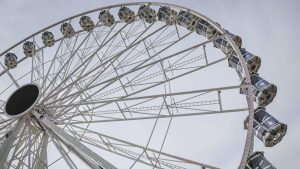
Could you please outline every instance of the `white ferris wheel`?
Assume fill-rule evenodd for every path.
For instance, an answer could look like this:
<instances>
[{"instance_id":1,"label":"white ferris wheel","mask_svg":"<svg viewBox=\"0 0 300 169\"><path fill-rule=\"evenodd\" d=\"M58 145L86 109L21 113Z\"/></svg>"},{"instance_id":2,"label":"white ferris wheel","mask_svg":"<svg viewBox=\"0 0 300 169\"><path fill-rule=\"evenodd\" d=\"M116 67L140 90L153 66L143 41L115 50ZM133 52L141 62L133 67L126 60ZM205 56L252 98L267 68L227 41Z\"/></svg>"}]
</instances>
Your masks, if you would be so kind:
<instances>
[{"instance_id":1,"label":"white ferris wheel","mask_svg":"<svg viewBox=\"0 0 300 169\"><path fill-rule=\"evenodd\" d=\"M271 103L277 93L277 87L258 74L262 59L242 48L242 38L223 28L218 23L195 11L176 5L152 2L150 3L134 3L120 4L91 10L68 18L47 27L22 40L0 54L0 169L21 169L68 168L72 169L85 168L111 169L120 168L164 168L168 169L199 168L222 168L222 166L209 165L204 161L186 158L163 150L173 141L166 141L174 119L184 118L190 116L223 115L235 112L245 113L245 121L238 121L245 129L245 146L240 148L242 156L237 166L241 169L254 169L258 168L271 169L275 168L260 151L253 151L254 135L267 147L272 147L281 141L287 130L287 125L279 121L266 111L266 106ZM119 122L122 126L134 122L144 123L151 121L151 130L145 133L146 140L145 144L139 144L101 132L99 125ZM129 165L123 166L119 160L111 160L115 157L129 161ZM161 139L157 141L153 138L156 132L161 134ZM131 131L120 129L120 133L132 134ZM151 146L153 142L158 142L156 149ZM160 123L164 123L165 128L161 128ZM198 145L193 145L196 150Z\"/></svg>"}]
</instances>

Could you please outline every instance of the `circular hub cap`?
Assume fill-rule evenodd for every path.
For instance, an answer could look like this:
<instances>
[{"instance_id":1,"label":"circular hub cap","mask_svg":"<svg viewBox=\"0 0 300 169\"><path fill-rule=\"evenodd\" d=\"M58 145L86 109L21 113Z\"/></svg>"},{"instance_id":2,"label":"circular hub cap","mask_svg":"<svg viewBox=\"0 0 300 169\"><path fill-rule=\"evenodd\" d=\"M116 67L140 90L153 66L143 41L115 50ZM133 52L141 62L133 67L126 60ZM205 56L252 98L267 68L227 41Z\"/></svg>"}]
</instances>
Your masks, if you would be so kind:
<instances>
[{"instance_id":1,"label":"circular hub cap","mask_svg":"<svg viewBox=\"0 0 300 169\"><path fill-rule=\"evenodd\" d=\"M20 116L29 112L32 110L38 100L40 92L39 87L35 84L28 84L19 88L10 96L5 105L5 113L10 116Z\"/></svg>"}]
</instances>

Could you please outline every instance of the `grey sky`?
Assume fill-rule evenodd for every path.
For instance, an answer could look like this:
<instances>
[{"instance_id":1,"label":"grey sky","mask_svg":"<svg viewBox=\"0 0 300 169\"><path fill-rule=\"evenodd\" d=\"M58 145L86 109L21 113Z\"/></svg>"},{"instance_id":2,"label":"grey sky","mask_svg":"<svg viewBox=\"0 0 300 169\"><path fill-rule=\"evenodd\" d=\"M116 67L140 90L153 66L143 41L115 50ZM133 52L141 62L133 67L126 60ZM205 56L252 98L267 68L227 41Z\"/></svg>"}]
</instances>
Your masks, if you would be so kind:
<instances>
[{"instance_id":1,"label":"grey sky","mask_svg":"<svg viewBox=\"0 0 300 169\"><path fill-rule=\"evenodd\" d=\"M287 134L281 143L272 148L266 148L256 139L255 149L265 151L265 155L277 168L292 169L300 168L300 129L299 125L300 119L300 113L297 107L300 103L299 95L300 71L299 65L300 63L299 51L300 47L299 42L300 37L297 32L300 26L300 1L296 0L251 0L188 0L184 1L172 0L161 0L161 2L166 2L176 4L193 9L220 23L225 28L236 34L241 36L243 40L243 47L262 58L262 65L259 74L278 86L278 92L276 98L266 109L278 119L288 125L288 130ZM0 0L0 50L1 52L20 40L37 31L64 18L92 9L109 5L127 2L123 0L112 0L108 1L100 0L48 0ZM227 155L235 154L242 146L229 149L223 146L222 140L213 142L223 151L224 159L216 159L215 165L222 164L224 168L237 168L236 159L232 161ZM217 123L221 125L223 119L216 119ZM192 154L193 158L197 160L196 154ZM234 140L234 134L230 134L232 140ZM211 137L209 134L205 137Z\"/></svg>"}]
</instances>

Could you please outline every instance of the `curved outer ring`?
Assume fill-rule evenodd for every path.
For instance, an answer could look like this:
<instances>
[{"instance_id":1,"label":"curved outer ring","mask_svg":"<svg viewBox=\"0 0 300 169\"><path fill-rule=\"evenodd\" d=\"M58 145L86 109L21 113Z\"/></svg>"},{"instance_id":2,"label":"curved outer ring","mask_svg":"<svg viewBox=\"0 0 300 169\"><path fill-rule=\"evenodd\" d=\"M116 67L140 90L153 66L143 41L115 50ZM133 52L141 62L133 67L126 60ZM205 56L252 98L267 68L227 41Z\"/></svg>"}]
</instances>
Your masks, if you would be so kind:
<instances>
[{"instance_id":1,"label":"curved outer ring","mask_svg":"<svg viewBox=\"0 0 300 169\"><path fill-rule=\"evenodd\" d=\"M246 84L251 84L250 76L249 71L248 71L246 62L242 56L242 55L239 49L234 42L226 32L218 25L212 20L196 11L178 5L168 4L170 3L149 2L136 2L132 3L126 3L108 6L87 11L70 17L55 23L31 35L12 46L0 54L0 58L1 57L9 51L26 41L26 40L31 38L39 34L48 29L58 25L64 22L83 15L102 10L107 9L124 6L129 6L145 4L160 6L168 6L183 10L188 10L192 13L205 20L211 25L218 31L223 34L225 34L225 38L226 38L233 49L236 53L238 57L241 62L244 72L244 76L246 80ZM245 144L242 158L240 164L239 169L244 169L249 155L252 153L253 143L253 130L254 108L254 96L252 92L253 88L251 85L247 85L249 91L247 97L246 95L249 112L249 121L250 127L248 127L246 140Z\"/></svg>"}]
</instances>

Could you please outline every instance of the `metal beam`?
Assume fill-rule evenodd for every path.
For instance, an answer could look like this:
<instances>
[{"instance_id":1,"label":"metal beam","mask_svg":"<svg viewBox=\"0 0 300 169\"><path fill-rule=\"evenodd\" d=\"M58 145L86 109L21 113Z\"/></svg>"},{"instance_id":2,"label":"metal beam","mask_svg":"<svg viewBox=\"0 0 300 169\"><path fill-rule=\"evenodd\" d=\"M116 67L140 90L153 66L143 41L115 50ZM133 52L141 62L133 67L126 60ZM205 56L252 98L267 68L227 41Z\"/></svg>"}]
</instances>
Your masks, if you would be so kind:
<instances>
[{"instance_id":1,"label":"metal beam","mask_svg":"<svg viewBox=\"0 0 300 169\"><path fill-rule=\"evenodd\" d=\"M42 141L41 141L39 149L38 156L35 163L34 168L35 169L41 169L46 168L48 167L47 158L47 153L48 141L49 137L45 132L42 137Z\"/></svg>"},{"instance_id":2,"label":"metal beam","mask_svg":"<svg viewBox=\"0 0 300 169\"><path fill-rule=\"evenodd\" d=\"M214 88L198 90L188 91L182 92L178 92L163 94L152 95L136 97L128 98L124 98L122 97L118 98L101 100L97 101L85 102L80 102L72 104L62 105L44 106L47 108L55 108L60 107L58 108L65 107L71 107L81 105L93 104L108 103L120 101L138 100L143 99L156 98L161 97L165 97L179 95L192 94L197 93L201 93L215 91L226 90L237 89L241 87L238 85L236 86L230 86L226 87Z\"/></svg>"},{"instance_id":3,"label":"metal beam","mask_svg":"<svg viewBox=\"0 0 300 169\"><path fill-rule=\"evenodd\" d=\"M108 141L106 142L101 143L100 141L95 142L94 143L95 139L87 137L88 136L82 136L83 140L82 141L92 145L100 148L102 144L110 147L114 149L116 151L109 151L118 154L117 152L122 153L126 157L132 159L132 157L139 162L141 161L138 157L149 160L150 161L156 161L157 157L156 159L152 154L156 154L157 156L159 154L164 157L159 159L158 163L167 167L162 167L164 168L173 168L172 165L175 168L184 168L175 164L171 162L175 162L184 163L188 164L211 169L219 169L216 167L208 165L188 159L173 155L168 153L142 146L123 140L116 138L100 133L77 126L73 125L71 125L71 126L81 130L87 130L90 134L94 134ZM143 155L134 151L128 150L129 147L142 150L151 156ZM143 163L150 166L154 166L151 163ZM75 134L80 135L79 133L75 132Z\"/></svg>"},{"instance_id":4,"label":"metal beam","mask_svg":"<svg viewBox=\"0 0 300 169\"><path fill-rule=\"evenodd\" d=\"M37 119L43 126L44 127L46 127L49 132L50 133L60 140L65 146L69 147L71 151L73 151L76 155L90 166L93 168L108 169L117 169L117 168L107 161L81 143L75 138L72 136L68 134L63 130L55 125L53 121L49 119L46 115L40 114L36 112L33 112L33 113ZM97 166L99 167L94 167Z\"/></svg>"},{"instance_id":5,"label":"metal beam","mask_svg":"<svg viewBox=\"0 0 300 169\"><path fill-rule=\"evenodd\" d=\"M11 150L11 148L16 139L18 134L21 130L20 130L23 125L26 118L27 117L24 117L20 119L13 130L9 133L8 132L7 137L3 144L1 145L0 150L0 155L1 153L0 160L0 168L3 169L5 164L7 161L8 156Z\"/></svg>"},{"instance_id":6,"label":"metal beam","mask_svg":"<svg viewBox=\"0 0 300 169\"><path fill-rule=\"evenodd\" d=\"M76 124L93 123L111 122L127 121L144 120L154 119L159 118L171 118L176 117L193 116L205 115L218 114L228 113L237 112L243 112L248 111L248 108L242 108L238 109L233 109L218 111L211 111L192 113L179 114L165 115L156 115L144 117L140 117L123 119L116 119L118 118L112 119L99 120L87 121L73 121L67 123L69 124ZM57 123L58 125L62 124L66 124L62 121L58 121Z\"/></svg>"}]
</instances>

